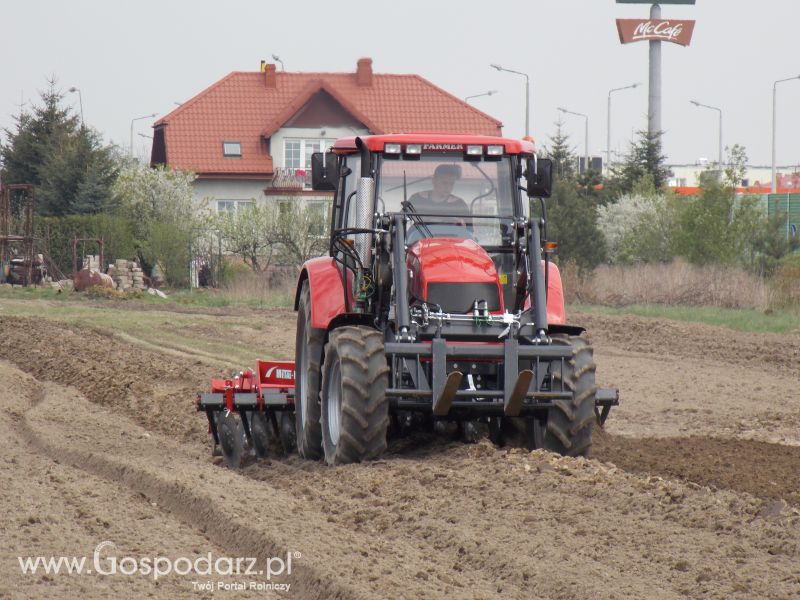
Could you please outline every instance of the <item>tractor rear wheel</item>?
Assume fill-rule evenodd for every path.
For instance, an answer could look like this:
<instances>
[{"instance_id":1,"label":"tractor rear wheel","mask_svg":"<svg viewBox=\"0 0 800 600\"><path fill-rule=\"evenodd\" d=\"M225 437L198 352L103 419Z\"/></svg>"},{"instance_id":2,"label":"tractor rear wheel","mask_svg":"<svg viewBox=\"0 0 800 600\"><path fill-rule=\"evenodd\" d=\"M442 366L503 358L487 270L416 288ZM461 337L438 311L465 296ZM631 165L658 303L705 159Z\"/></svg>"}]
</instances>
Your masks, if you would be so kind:
<instances>
[{"instance_id":1,"label":"tractor rear wheel","mask_svg":"<svg viewBox=\"0 0 800 600\"><path fill-rule=\"evenodd\" d=\"M384 351L383 336L377 331L367 327L344 326L333 331L325 348L325 357L322 381L322 429L325 460L330 465L345 464L378 458L387 447L387 433L389 424L388 401L386 394L389 370Z\"/></svg>"},{"instance_id":2,"label":"tractor rear wheel","mask_svg":"<svg viewBox=\"0 0 800 600\"><path fill-rule=\"evenodd\" d=\"M311 304L309 282L305 281L302 286L299 301L296 340L296 351L295 358L296 370L295 393L295 422L298 454L303 458L316 460L322 457L322 434L320 422L320 395L321 365L325 330L313 328L311 324Z\"/></svg>"},{"instance_id":3,"label":"tractor rear wheel","mask_svg":"<svg viewBox=\"0 0 800 600\"><path fill-rule=\"evenodd\" d=\"M572 400L556 400L554 406L549 412L544 439L544 448L566 456L587 456L592 442L592 431L595 420L595 397L597 388L595 384L595 364L593 358L593 348L585 338L570 336L553 336L553 344L571 346L572 356L564 361L563 370L556 368L553 374L553 390L560 390L562 381L564 389L572 392Z\"/></svg>"}]
</instances>

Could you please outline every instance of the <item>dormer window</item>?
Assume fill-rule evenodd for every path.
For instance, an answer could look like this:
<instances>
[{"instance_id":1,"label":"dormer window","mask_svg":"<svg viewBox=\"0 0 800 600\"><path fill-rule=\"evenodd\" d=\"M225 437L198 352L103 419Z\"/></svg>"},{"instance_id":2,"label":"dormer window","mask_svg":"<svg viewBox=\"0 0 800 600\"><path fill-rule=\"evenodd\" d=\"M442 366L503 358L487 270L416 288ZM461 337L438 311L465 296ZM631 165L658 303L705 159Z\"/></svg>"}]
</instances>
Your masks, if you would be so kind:
<instances>
[{"instance_id":1,"label":"dormer window","mask_svg":"<svg viewBox=\"0 0 800 600\"><path fill-rule=\"evenodd\" d=\"M238 141L223 141L223 153L224 157L234 157L238 158L241 157L241 143Z\"/></svg>"},{"instance_id":2,"label":"dormer window","mask_svg":"<svg viewBox=\"0 0 800 600\"><path fill-rule=\"evenodd\" d=\"M335 139L312 139L286 138L284 141L284 167L291 169L303 169L311 171L311 157L314 152L324 152L334 145Z\"/></svg>"}]
</instances>

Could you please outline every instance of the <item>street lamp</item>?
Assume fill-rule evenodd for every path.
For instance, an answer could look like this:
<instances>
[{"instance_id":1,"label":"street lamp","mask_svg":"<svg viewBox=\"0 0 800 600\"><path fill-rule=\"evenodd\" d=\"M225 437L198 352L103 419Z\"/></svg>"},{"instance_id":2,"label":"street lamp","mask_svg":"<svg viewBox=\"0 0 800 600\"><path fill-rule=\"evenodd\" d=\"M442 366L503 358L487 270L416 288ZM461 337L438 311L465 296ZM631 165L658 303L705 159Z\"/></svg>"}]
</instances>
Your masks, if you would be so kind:
<instances>
[{"instance_id":1,"label":"street lamp","mask_svg":"<svg viewBox=\"0 0 800 600\"><path fill-rule=\"evenodd\" d=\"M130 155L133 156L133 125L135 121L144 119L148 119L156 117L158 113L154 113L152 114L134 118L131 120L130 129Z\"/></svg>"},{"instance_id":2,"label":"street lamp","mask_svg":"<svg viewBox=\"0 0 800 600\"><path fill-rule=\"evenodd\" d=\"M497 93L497 90L490 90L488 91L480 94L472 95L465 97L464 100L465 102L471 99L471 98L475 98L485 96L490 96Z\"/></svg>"},{"instance_id":3,"label":"street lamp","mask_svg":"<svg viewBox=\"0 0 800 600\"><path fill-rule=\"evenodd\" d=\"M281 64L281 71L285 71L284 64L283 62L278 55L274 54L272 54L272 59Z\"/></svg>"},{"instance_id":4,"label":"street lamp","mask_svg":"<svg viewBox=\"0 0 800 600\"><path fill-rule=\"evenodd\" d=\"M71 93L77 92L79 96L79 102L81 118L81 127L84 128L84 116L82 104L82 96L80 88L74 87L70 87L68 91Z\"/></svg>"},{"instance_id":5,"label":"street lamp","mask_svg":"<svg viewBox=\"0 0 800 600\"><path fill-rule=\"evenodd\" d=\"M719 115L719 136L718 159L719 180L721 181L722 177L722 173L723 141L723 127L722 112L720 108L707 105L694 100L690 100L691 103L698 107L703 107L712 110L718 111Z\"/></svg>"},{"instance_id":6,"label":"street lamp","mask_svg":"<svg viewBox=\"0 0 800 600\"><path fill-rule=\"evenodd\" d=\"M611 89L608 93L607 110L607 143L606 156L607 168L610 167L611 159L610 161L611 151L610 147L611 145L611 97L612 93L623 90L637 88L641 83L635 83L630 85Z\"/></svg>"},{"instance_id":7,"label":"street lamp","mask_svg":"<svg viewBox=\"0 0 800 600\"><path fill-rule=\"evenodd\" d=\"M585 158L584 171L588 172L590 166L589 163L588 138L588 130L589 124L588 115L568 110L558 106L558 110L563 113L583 117L585 120L585 143L584 152Z\"/></svg>"},{"instance_id":8,"label":"street lamp","mask_svg":"<svg viewBox=\"0 0 800 600\"><path fill-rule=\"evenodd\" d=\"M777 84L780 83L797 79L800 79L800 75L791 77L775 81L773 84L773 100L772 123L772 153L771 192L775 194L777 190L776 171L776 94Z\"/></svg>"},{"instance_id":9,"label":"street lamp","mask_svg":"<svg viewBox=\"0 0 800 600\"><path fill-rule=\"evenodd\" d=\"M499 71L503 71L519 75L525 77L525 88L526 92L525 103L525 136L530 136L530 91L529 76L525 73L505 68L497 64L492 64L489 66Z\"/></svg>"}]
</instances>

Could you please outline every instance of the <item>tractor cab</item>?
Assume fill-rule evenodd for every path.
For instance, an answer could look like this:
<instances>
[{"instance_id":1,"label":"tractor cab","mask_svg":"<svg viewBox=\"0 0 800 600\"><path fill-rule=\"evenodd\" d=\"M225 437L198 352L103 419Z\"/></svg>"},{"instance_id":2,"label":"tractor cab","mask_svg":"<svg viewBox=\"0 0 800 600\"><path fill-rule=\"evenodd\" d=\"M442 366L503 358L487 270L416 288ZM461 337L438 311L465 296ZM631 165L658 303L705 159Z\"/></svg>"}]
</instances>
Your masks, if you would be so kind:
<instances>
[{"instance_id":1,"label":"tractor cab","mask_svg":"<svg viewBox=\"0 0 800 600\"><path fill-rule=\"evenodd\" d=\"M336 190L331 226L332 231L349 231L349 239L363 250L369 234L358 234L356 230L379 226L378 220L391 220L394 215L402 216L411 277L409 281L412 305L425 301L447 312L465 313L472 310L476 301L486 304L491 312L502 312L525 300L515 297L514 286L519 278L515 272L515 246L519 241L518 223L529 214L528 199L521 194L520 182L524 174L532 174L531 193L540 196L550 196L549 161L537 160L531 142L483 136L420 134L404 134L339 139L329 154L315 154L313 174L314 188ZM445 281L431 281L432 272L419 273L421 262L433 267ZM464 270L472 268L483 272L472 277Z\"/></svg>"}]
</instances>

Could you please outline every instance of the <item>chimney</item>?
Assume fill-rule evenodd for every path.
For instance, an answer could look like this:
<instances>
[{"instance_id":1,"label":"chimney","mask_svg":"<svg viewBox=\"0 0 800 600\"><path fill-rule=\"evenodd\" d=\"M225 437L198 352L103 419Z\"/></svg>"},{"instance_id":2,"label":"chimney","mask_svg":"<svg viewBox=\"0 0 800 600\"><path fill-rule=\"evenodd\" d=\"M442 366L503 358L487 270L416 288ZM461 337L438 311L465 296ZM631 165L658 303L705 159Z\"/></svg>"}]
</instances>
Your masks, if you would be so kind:
<instances>
[{"instance_id":1,"label":"chimney","mask_svg":"<svg viewBox=\"0 0 800 600\"><path fill-rule=\"evenodd\" d=\"M264 69L265 77L265 84L267 88L273 88L273 89L277 87L276 70L276 64L266 64Z\"/></svg>"},{"instance_id":2,"label":"chimney","mask_svg":"<svg viewBox=\"0 0 800 600\"><path fill-rule=\"evenodd\" d=\"M361 87L371 87L373 75L372 68L372 58L360 58L357 62L357 69L356 73L357 85Z\"/></svg>"}]
</instances>

